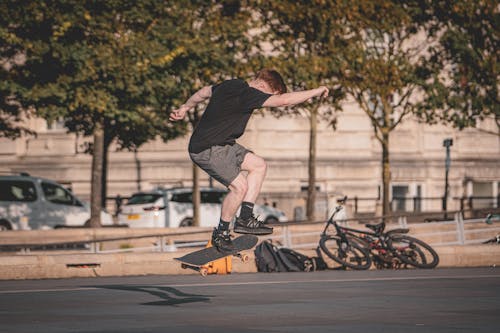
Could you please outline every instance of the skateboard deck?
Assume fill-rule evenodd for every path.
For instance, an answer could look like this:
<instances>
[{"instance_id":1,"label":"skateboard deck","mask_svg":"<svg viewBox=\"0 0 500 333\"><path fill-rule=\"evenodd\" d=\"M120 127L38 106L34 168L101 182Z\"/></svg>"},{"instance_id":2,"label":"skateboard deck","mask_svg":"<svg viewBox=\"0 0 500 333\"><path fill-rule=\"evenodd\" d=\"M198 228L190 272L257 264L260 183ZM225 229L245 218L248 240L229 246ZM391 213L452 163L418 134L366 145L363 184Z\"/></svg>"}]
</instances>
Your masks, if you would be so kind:
<instances>
[{"instance_id":1,"label":"skateboard deck","mask_svg":"<svg viewBox=\"0 0 500 333\"><path fill-rule=\"evenodd\" d=\"M244 250L248 250L252 248L256 245L258 241L258 237L251 235L243 235L233 239L235 250L230 252L222 252L218 251L216 247L209 247L190 253L178 258L173 258L187 266L200 267L207 264L219 259L229 256L235 255L240 257L243 261L247 261L244 256L239 253Z\"/></svg>"}]
</instances>

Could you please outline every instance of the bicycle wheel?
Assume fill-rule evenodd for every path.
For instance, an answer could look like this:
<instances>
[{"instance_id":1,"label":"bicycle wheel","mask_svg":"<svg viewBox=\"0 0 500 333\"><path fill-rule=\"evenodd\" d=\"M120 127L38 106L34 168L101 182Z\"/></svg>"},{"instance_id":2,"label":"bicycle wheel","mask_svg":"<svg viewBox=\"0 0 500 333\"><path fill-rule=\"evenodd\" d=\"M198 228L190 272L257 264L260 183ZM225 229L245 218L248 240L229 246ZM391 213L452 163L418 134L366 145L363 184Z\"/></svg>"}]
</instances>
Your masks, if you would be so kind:
<instances>
[{"instance_id":1,"label":"bicycle wheel","mask_svg":"<svg viewBox=\"0 0 500 333\"><path fill-rule=\"evenodd\" d=\"M356 242L346 242L337 236L330 236L324 237L320 240L320 247L326 255L338 263L346 267L357 270L367 270L371 265L371 259L368 251L361 247Z\"/></svg>"},{"instance_id":2,"label":"bicycle wheel","mask_svg":"<svg viewBox=\"0 0 500 333\"><path fill-rule=\"evenodd\" d=\"M396 257L398 257L402 262L418 268L433 268L437 266L439 262L439 256L431 246L416 238L406 235L399 235L395 234L389 236L387 240L387 244Z\"/></svg>"}]
</instances>

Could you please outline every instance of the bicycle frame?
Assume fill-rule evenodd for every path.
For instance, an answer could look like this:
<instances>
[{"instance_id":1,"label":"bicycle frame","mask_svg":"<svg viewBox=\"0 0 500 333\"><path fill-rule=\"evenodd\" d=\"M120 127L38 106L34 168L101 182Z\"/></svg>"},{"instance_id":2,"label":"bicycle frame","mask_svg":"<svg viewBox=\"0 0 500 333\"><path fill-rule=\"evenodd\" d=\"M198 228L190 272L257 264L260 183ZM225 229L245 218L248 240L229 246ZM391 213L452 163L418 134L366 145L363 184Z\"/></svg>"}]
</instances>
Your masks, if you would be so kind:
<instances>
[{"instance_id":1,"label":"bicycle frame","mask_svg":"<svg viewBox=\"0 0 500 333\"><path fill-rule=\"evenodd\" d=\"M335 208L335 210L331 216L328 220L326 225L321 235L326 235L328 229L330 225L332 225L336 228L337 235L342 236L342 234L348 234L352 236L357 236L350 233L356 233L368 235L376 237L379 237L383 235L381 234L376 234L378 233L368 231L355 229L353 228L343 227L338 225L337 221L334 220L335 215L341 210L343 209L343 205L340 205Z\"/></svg>"},{"instance_id":2,"label":"bicycle frame","mask_svg":"<svg viewBox=\"0 0 500 333\"><path fill-rule=\"evenodd\" d=\"M326 226L321 234L323 237L327 235L327 232L331 224L335 227L336 233L339 237L341 237L343 241L349 243L349 239L347 236L358 238L362 235L373 237L382 241L384 240L383 234L379 234L374 232L345 227L340 226L333 218L343 207L341 206L337 206L334 212L327 222ZM383 245L385 246L385 241Z\"/></svg>"}]
</instances>

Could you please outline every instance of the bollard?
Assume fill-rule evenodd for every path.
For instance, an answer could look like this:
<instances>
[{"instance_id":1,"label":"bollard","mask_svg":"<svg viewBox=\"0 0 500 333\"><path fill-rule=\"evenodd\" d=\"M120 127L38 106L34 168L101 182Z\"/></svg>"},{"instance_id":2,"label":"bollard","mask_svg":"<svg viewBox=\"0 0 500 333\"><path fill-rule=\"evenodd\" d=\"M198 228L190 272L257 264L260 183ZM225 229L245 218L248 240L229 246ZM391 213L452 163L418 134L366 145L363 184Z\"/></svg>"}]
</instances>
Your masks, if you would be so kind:
<instances>
[{"instance_id":1,"label":"bollard","mask_svg":"<svg viewBox=\"0 0 500 333\"><path fill-rule=\"evenodd\" d=\"M167 242L167 244L164 249L166 253L167 252L176 252L177 250L177 248L173 239L169 238Z\"/></svg>"}]
</instances>

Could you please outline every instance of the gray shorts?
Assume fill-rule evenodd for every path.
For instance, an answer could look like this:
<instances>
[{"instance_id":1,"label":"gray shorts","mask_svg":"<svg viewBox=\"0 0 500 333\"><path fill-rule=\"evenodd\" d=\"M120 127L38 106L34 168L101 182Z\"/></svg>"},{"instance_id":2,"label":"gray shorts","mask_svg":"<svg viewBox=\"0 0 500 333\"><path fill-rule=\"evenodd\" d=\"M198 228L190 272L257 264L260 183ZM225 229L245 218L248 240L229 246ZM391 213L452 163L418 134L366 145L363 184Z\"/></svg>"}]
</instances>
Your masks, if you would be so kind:
<instances>
[{"instance_id":1,"label":"gray shorts","mask_svg":"<svg viewBox=\"0 0 500 333\"><path fill-rule=\"evenodd\" d=\"M227 187L231 184L233 180L237 177L241 170L241 165L243 162L245 155L251 151L236 143L232 145L214 146L199 153L190 153L191 160L212 177Z\"/></svg>"}]
</instances>

